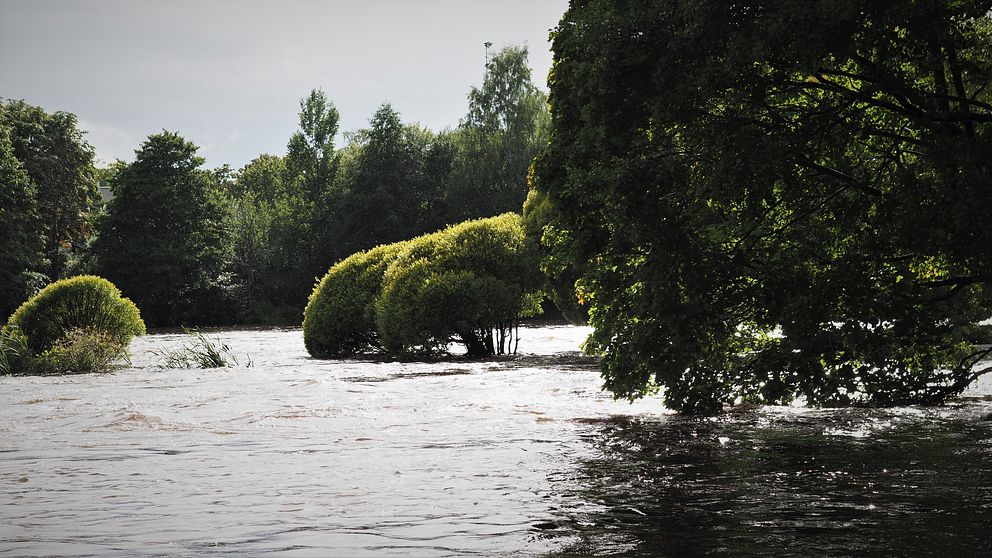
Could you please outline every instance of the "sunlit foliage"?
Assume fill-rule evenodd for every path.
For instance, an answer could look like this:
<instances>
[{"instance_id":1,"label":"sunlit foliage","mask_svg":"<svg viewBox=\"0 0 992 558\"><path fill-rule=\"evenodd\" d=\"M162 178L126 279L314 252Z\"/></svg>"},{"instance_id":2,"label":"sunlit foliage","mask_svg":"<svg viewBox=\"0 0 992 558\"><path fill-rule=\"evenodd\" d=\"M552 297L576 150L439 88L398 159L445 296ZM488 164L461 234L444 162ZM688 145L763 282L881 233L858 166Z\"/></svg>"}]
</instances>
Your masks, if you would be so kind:
<instances>
[{"instance_id":1,"label":"sunlit foliage","mask_svg":"<svg viewBox=\"0 0 992 558\"><path fill-rule=\"evenodd\" d=\"M356 254L336 264L315 288L305 313L304 338L308 351L314 356L322 358L383 350L393 355L432 355L446 352L450 343L462 343L470 355L490 355L516 351L516 328L519 317L536 312L536 291L539 284L536 256L525 241L519 215L506 214L493 218L466 222L438 232Z\"/></svg>"}]
</instances>

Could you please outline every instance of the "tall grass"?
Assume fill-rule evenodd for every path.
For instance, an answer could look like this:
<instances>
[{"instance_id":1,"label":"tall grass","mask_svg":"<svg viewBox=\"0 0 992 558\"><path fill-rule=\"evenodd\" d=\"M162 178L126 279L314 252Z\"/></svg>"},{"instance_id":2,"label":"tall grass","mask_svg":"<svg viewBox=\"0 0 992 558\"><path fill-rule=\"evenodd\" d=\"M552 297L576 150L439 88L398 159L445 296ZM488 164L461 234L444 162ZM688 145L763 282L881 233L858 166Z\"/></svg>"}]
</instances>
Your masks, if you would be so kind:
<instances>
[{"instance_id":1,"label":"tall grass","mask_svg":"<svg viewBox=\"0 0 992 558\"><path fill-rule=\"evenodd\" d=\"M201 368L206 369L215 368L236 367L241 365L227 344L217 340L212 340L204 333L196 329L188 329L184 327L183 332L191 337L183 346L176 350L164 349L154 352L163 359L162 366L166 368L175 369ZM250 356L246 355L245 367L253 366Z\"/></svg>"},{"instance_id":2,"label":"tall grass","mask_svg":"<svg viewBox=\"0 0 992 558\"><path fill-rule=\"evenodd\" d=\"M120 344L118 340L108 333L95 327L83 327L70 329L49 349L36 355L30 347L27 338L19 328L15 326L4 328L0 334L0 375L47 375L78 374L111 371L114 367L113 362L122 360L129 363L127 347Z\"/></svg>"}]
</instances>

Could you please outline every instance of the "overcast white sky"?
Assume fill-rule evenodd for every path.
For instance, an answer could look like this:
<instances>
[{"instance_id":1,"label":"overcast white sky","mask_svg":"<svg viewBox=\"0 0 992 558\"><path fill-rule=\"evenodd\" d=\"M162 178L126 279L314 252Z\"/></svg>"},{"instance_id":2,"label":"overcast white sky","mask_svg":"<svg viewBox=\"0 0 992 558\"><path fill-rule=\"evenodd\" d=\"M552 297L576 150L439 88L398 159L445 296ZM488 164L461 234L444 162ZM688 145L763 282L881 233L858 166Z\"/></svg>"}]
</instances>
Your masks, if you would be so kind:
<instances>
[{"instance_id":1,"label":"overcast white sky","mask_svg":"<svg viewBox=\"0 0 992 558\"><path fill-rule=\"evenodd\" d=\"M486 40L497 48L510 44L527 44L535 80L543 86L551 61L547 36L567 7L567 0L280 0L0 0L0 97L25 100L52 112L61 110L75 113L102 163L133 159L133 152L148 135L165 129L178 132L198 145L209 167L229 163L236 169L262 153L283 154L289 137L297 127L298 102L313 88L322 87L340 111L342 132L363 127L381 102L391 102L405 122L418 122L434 130L455 126L466 111L468 88L482 82Z\"/></svg>"}]
</instances>

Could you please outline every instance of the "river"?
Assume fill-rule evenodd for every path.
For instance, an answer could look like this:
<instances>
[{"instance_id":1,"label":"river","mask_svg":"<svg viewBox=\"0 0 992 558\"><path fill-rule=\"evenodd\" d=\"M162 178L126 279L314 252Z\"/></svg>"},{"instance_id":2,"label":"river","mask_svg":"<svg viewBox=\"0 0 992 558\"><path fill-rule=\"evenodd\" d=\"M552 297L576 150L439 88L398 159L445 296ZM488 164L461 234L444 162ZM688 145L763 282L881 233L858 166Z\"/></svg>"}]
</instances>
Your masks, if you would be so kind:
<instances>
[{"instance_id":1,"label":"river","mask_svg":"<svg viewBox=\"0 0 992 558\"><path fill-rule=\"evenodd\" d=\"M132 342L132 365L108 374L0 379L0 556L685 556L992 556L992 380L987 376L964 396L941 408L817 410L789 407L749 408L709 419L674 416L651 397L631 404L603 394L595 364L575 351L588 329L569 326L534 326L521 330L521 357L487 362L454 359L440 363L404 363L370 360L321 361L307 357L299 328L210 332L250 366L207 370L162 369L160 351L183 344L184 334L151 334Z\"/></svg>"}]
</instances>

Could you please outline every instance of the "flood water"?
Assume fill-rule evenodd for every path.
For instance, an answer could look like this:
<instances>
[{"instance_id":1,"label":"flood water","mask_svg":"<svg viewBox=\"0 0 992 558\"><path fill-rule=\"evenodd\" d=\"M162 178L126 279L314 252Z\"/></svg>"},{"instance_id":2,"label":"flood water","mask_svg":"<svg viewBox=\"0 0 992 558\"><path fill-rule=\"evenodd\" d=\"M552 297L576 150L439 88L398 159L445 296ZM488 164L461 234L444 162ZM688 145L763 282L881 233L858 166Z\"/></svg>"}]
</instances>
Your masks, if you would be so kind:
<instances>
[{"instance_id":1,"label":"flood water","mask_svg":"<svg viewBox=\"0 0 992 558\"><path fill-rule=\"evenodd\" d=\"M682 418L665 411L657 399L618 403L602 392L594 363L574 352L588 329L564 326L522 329L521 358L487 362L459 360L439 363L310 360L298 329L211 332L252 366L215 370L168 370L154 351L181 345L186 336L158 333L132 343L133 365L110 374L0 379L0 556L392 556L587 556L992 556L992 382L990 377L945 408L817 410L781 407L747 409L714 418Z\"/></svg>"}]
</instances>

